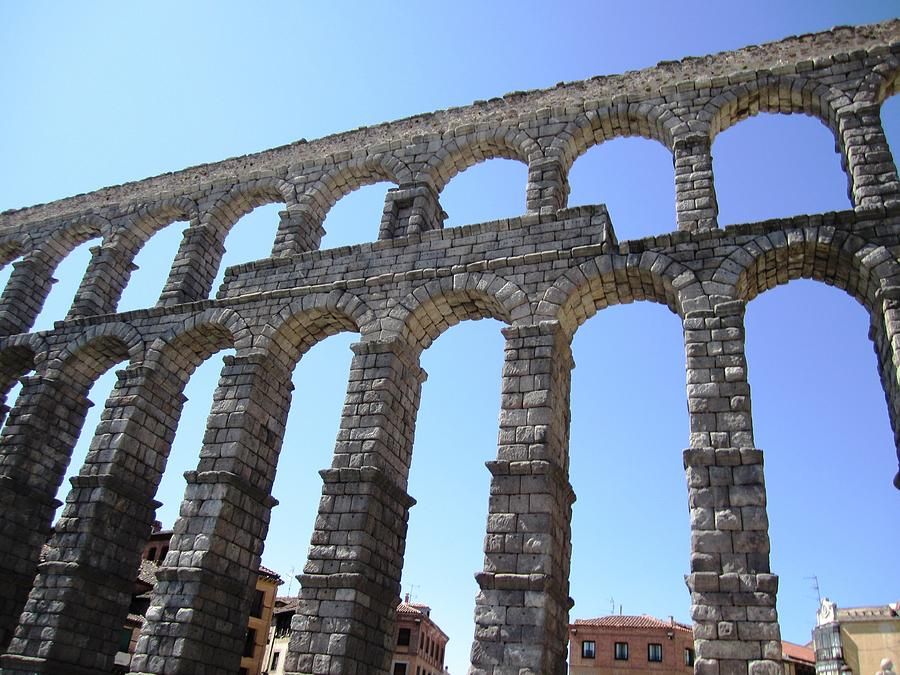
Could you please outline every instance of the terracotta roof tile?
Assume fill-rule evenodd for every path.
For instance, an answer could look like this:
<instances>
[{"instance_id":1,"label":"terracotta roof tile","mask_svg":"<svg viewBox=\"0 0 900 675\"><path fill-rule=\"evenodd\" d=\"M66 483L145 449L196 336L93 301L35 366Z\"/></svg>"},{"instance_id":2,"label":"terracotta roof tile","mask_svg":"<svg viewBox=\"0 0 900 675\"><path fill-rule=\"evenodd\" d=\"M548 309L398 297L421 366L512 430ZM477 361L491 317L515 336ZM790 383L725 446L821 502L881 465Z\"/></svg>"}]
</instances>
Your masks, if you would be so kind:
<instances>
[{"instance_id":1,"label":"terracotta roof tile","mask_svg":"<svg viewBox=\"0 0 900 675\"><path fill-rule=\"evenodd\" d=\"M398 614L411 615L420 615L427 616L427 612L430 608L426 605L411 603L401 602L398 606L396 610Z\"/></svg>"},{"instance_id":2,"label":"terracotta roof tile","mask_svg":"<svg viewBox=\"0 0 900 675\"><path fill-rule=\"evenodd\" d=\"M156 573L158 566L155 562L148 560L142 560L138 572L138 580L153 587L156 583Z\"/></svg>"},{"instance_id":3,"label":"terracotta roof tile","mask_svg":"<svg viewBox=\"0 0 900 675\"><path fill-rule=\"evenodd\" d=\"M813 650L808 647L799 645L786 641L782 641L782 645L783 657L788 660L804 662L810 664L815 664L815 654Z\"/></svg>"},{"instance_id":4,"label":"terracotta roof tile","mask_svg":"<svg viewBox=\"0 0 900 675\"><path fill-rule=\"evenodd\" d=\"M278 584L284 583L278 573L270 569L260 565L258 571L259 575L271 578L271 579L276 580Z\"/></svg>"},{"instance_id":5,"label":"terracotta roof tile","mask_svg":"<svg viewBox=\"0 0 900 675\"><path fill-rule=\"evenodd\" d=\"M666 628L673 627L669 620L661 620L648 615L612 615L608 616L586 619L578 619L572 625L577 626L581 625L586 626L616 628ZM685 624L678 622L674 622L674 626L676 630L692 632L692 628Z\"/></svg>"}]
</instances>

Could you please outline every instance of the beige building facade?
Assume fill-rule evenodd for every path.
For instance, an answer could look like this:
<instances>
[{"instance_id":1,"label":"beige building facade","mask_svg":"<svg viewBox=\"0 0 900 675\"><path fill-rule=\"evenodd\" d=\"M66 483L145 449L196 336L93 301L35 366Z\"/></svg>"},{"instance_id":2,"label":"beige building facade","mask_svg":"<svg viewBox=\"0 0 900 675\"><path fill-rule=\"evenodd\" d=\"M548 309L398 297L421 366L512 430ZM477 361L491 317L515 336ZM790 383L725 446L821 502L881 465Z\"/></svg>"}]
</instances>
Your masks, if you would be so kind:
<instances>
[{"instance_id":1,"label":"beige building facade","mask_svg":"<svg viewBox=\"0 0 900 675\"><path fill-rule=\"evenodd\" d=\"M818 675L838 675L850 673L854 675L874 675L882 670L881 661L889 658L896 665L900 660L900 602L873 606L850 608L840 608L826 597L820 604L814 636L816 659L816 671Z\"/></svg>"}]
</instances>

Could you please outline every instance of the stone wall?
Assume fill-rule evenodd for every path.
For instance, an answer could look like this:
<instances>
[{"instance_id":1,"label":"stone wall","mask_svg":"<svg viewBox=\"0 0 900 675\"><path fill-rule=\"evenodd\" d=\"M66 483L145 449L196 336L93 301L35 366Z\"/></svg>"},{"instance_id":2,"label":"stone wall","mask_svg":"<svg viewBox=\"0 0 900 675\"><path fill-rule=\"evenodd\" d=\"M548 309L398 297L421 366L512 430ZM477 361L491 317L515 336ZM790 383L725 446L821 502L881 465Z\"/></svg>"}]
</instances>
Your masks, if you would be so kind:
<instances>
[{"instance_id":1,"label":"stone wall","mask_svg":"<svg viewBox=\"0 0 900 675\"><path fill-rule=\"evenodd\" d=\"M507 323L497 459L490 462L491 492L470 673L564 673L573 492L568 477L570 342L579 325L606 306L640 300L662 302L683 320L691 433L684 456L692 533L689 575L698 672L708 675L777 675L781 656L768 533L762 451L754 447L743 325L744 306L763 291L792 279L810 278L844 289L866 308L895 435L899 439L900 181L880 123L880 105L895 92L900 64L900 21L829 32L500 98L307 142L0 214L0 260L15 267L0 300L0 381L5 394L19 378L24 384L0 434L0 569L1 672L90 673L108 671L128 608L130 589L157 505L154 498L184 402L183 389L194 369L217 350L235 349L222 370L200 454L131 666L132 673L223 673L238 670L252 587L274 502L271 490L291 397L291 370L308 349L338 331L358 332L332 465L321 472L324 484L286 664L289 673L386 673L412 499L406 491L422 381L421 354L448 326L488 316ZM710 147L716 134L758 112L802 113L819 118L833 133L847 173L853 210L719 228ZM626 134L655 139L673 152L677 222L672 232L620 243L603 205L567 209L568 173L575 159L595 144ZM457 172L493 156L527 164L526 213L517 218L444 230L440 191ZM164 289L154 308L117 313L138 250L158 231L176 220L189 223ZM368 244L319 251L325 215L338 199L364 184L393 181ZM285 205L269 259L232 267L210 299L228 231L242 215L273 201ZM57 492L88 408L87 391L99 375L117 364L122 370L73 486L42 561L38 558L51 526ZM101 237L68 316L50 331L28 332L53 282L54 268L78 243Z\"/></svg>"}]
</instances>

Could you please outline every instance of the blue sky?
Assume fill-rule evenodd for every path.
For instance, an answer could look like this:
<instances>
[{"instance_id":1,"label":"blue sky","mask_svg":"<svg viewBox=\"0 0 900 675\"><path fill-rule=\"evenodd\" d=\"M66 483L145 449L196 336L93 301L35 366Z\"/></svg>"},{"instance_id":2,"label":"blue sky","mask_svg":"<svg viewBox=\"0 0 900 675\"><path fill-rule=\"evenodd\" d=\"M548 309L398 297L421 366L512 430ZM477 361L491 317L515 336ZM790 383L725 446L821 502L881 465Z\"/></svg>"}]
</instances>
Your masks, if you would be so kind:
<instances>
[{"instance_id":1,"label":"blue sky","mask_svg":"<svg viewBox=\"0 0 900 675\"><path fill-rule=\"evenodd\" d=\"M721 51L839 25L873 22L898 15L895 2L705 3L508 2L435 4L386 2L299 3L171 2L18 3L0 0L0 84L6 98L0 131L0 210L30 205L201 163L520 90L654 65L659 61ZM766 452L773 571L780 575L779 611L785 639L808 641L817 603L812 578L841 606L900 600L898 520L900 495L891 485L897 462L864 309L842 291L801 280L765 293L747 307L747 345L757 445ZM689 598L682 576L688 571L689 529L681 452L688 442L683 347L679 319L661 305L640 303L603 310L579 329L574 339L572 478L575 491L572 582L573 620L619 611L689 620ZM430 378L424 385L409 491L419 501L411 513L403 589L433 608L433 616L452 638L446 655L453 674L466 671L490 477L482 464L494 456L503 342L498 321L482 320L447 330L421 358ZM721 225L792 214L849 208L845 180L830 132L810 117L764 115L721 133L713 147ZM282 503L275 510L263 562L286 577L302 569L321 484L317 471L330 463L354 335L332 336L305 355L294 374L296 389L274 494ZM620 241L675 229L671 155L655 141L623 138L592 149L573 167L571 204L607 202ZM458 175L441 195L449 226L520 214L524 208L525 166L506 160L492 160ZM159 519L172 526L184 486L182 471L194 467L221 358L216 354L196 372L160 494ZM387 184L362 188L336 204L326 222L326 247L375 239ZM150 240L120 308L153 305L185 225L177 223ZM261 207L238 223L227 241L227 265L267 256L274 235L278 206ZM88 260L86 246L66 258L38 328L63 318ZM77 472L113 378L110 372L91 391L95 405L71 464ZM895 154L900 154L900 101L893 99L882 114Z\"/></svg>"}]
</instances>

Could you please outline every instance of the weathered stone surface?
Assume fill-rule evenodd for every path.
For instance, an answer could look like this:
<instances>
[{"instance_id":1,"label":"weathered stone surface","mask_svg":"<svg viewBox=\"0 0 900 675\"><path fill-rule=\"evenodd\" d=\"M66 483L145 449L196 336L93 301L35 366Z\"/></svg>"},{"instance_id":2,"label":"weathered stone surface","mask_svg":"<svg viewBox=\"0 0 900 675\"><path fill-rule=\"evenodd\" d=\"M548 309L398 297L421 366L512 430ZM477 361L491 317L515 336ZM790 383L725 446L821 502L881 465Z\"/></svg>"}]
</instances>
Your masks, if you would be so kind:
<instances>
[{"instance_id":1,"label":"weathered stone surface","mask_svg":"<svg viewBox=\"0 0 900 675\"><path fill-rule=\"evenodd\" d=\"M689 585L700 675L775 675L781 657L776 608L777 577L770 573L763 452L754 446L744 322L746 303L778 284L806 277L845 289L866 307L896 439L900 417L900 270L893 253L900 245L900 181L878 117L900 34L900 21L835 31L489 101L301 143L0 214L0 248L14 270L0 298L0 379L6 392L19 377L25 383L0 435L0 571L0 642L3 673L40 672L92 673L109 670L158 486L181 410L184 387L193 369L220 349L235 349L223 367L196 470L187 473L186 501L131 666L134 673L236 672L256 568L274 502L270 495L291 397L290 373L305 352L336 331L358 332L332 465L322 471L323 489L286 663L288 673L387 673L411 498L406 492L422 381L419 357L443 331L460 321L493 317L507 324L497 455L489 464L491 488L470 672L489 675L564 674L573 493L568 480L570 345L574 333L594 313L615 304L652 299L683 318L689 436L684 455L692 537ZM853 210L718 228L711 146L717 134L756 112L807 113L831 128L848 174ZM566 208L572 162L591 145L631 134L656 139L673 154L677 221L644 240L619 242L604 205ZM490 157L516 158L528 165L525 213L516 218L444 230L441 193L454 174ZM156 307L117 313L137 253L154 233L177 220L186 223L182 243ZM386 179L396 184L370 222L370 244L318 251L329 206L356 187ZM53 499L90 403L85 395L101 372L125 363L42 564L37 564L55 506ZM270 258L229 268L220 289L212 289L230 227L252 209L272 201L284 204ZM40 335L29 331L52 285L55 267L79 242L101 237L68 316Z\"/></svg>"}]
</instances>

